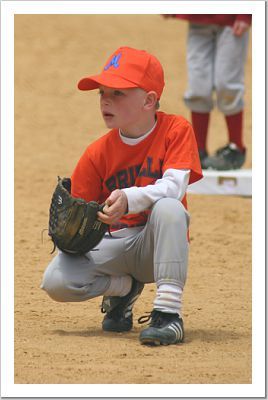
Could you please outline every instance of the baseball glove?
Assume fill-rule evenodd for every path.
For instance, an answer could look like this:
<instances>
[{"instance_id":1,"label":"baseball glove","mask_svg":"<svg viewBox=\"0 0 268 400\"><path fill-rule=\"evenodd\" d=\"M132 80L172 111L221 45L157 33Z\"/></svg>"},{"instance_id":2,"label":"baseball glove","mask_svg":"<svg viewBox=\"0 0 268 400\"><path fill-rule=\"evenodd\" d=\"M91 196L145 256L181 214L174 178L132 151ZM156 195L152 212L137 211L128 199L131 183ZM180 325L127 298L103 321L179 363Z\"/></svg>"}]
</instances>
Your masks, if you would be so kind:
<instances>
[{"instance_id":1,"label":"baseball glove","mask_svg":"<svg viewBox=\"0 0 268 400\"><path fill-rule=\"evenodd\" d=\"M103 206L94 201L87 202L80 198L74 198L71 194L71 178L58 178L58 182L52 197L49 214L49 234L54 244L53 253L57 247L64 252L75 255L82 255L93 249L102 239L105 233L108 229L108 225L103 223L97 219L97 212L103 209Z\"/></svg>"}]
</instances>

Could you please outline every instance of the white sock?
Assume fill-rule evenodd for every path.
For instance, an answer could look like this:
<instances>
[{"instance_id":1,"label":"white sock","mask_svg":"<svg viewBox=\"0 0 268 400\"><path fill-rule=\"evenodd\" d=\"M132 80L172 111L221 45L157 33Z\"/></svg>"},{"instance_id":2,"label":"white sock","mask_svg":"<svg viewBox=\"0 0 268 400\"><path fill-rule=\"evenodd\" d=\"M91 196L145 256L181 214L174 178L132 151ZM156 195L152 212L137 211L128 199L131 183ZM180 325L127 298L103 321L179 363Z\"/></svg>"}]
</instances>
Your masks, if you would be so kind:
<instances>
[{"instance_id":1,"label":"white sock","mask_svg":"<svg viewBox=\"0 0 268 400\"><path fill-rule=\"evenodd\" d=\"M129 275L125 275L119 277L111 276L110 285L109 287L103 295L108 296L118 296L122 297L126 295L130 292L132 285L132 277Z\"/></svg>"},{"instance_id":2,"label":"white sock","mask_svg":"<svg viewBox=\"0 0 268 400\"><path fill-rule=\"evenodd\" d=\"M182 296L183 290L180 286L173 283L163 283L158 285L157 290L156 298L154 301L154 309L163 312L177 314L181 316L182 300Z\"/></svg>"}]
</instances>

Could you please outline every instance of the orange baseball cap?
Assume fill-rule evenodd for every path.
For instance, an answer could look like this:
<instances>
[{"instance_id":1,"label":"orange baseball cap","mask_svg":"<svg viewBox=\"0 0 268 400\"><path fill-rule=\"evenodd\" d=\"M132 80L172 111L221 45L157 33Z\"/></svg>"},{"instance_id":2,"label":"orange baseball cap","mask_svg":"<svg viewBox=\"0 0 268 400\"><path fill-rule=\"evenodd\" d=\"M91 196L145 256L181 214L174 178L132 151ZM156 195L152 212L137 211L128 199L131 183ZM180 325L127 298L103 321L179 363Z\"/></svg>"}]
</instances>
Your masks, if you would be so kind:
<instances>
[{"instance_id":1,"label":"orange baseball cap","mask_svg":"<svg viewBox=\"0 0 268 400\"><path fill-rule=\"evenodd\" d=\"M78 88L81 90L91 90L96 89L101 85L113 88L123 89L140 87L147 92L152 90L156 92L159 100L165 84L164 81L164 74L163 69L158 59L144 50L139 50L128 47L119 47L109 58L100 74L83 78L78 83Z\"/></svg>"}]
</instances>

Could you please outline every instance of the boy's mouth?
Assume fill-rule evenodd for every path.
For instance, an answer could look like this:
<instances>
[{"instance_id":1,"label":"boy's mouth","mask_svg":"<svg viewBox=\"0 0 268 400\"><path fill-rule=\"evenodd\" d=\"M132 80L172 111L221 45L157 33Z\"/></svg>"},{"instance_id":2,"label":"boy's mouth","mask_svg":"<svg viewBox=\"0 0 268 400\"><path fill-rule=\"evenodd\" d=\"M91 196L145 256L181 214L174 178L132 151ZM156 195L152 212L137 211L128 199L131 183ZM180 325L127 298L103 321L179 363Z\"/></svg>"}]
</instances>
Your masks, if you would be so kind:
<instances>
[{"instance_id":1,"label":"boy's mouth","mask_svg":"<svg viewBox=\"0 0 268 400\"><path fill-rule=\"evenodd\" d=\"M103 112L103 116L109 118L109 117L113 117L114 115L114 114L107 112Z\"/></svg>"}]
</instances>

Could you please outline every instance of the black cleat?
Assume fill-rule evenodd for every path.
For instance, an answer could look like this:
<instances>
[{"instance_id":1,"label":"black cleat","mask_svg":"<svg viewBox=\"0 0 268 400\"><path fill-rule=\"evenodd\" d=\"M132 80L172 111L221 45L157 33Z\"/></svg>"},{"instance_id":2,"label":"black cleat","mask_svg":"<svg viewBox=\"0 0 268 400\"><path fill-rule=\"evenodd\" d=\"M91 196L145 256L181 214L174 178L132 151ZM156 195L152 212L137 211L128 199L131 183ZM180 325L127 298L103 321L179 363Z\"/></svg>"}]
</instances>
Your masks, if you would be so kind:
<instances>
[{"instance_id":1,"label":"black cleat","mask_svg":"<svg viewBox=\"0 0 268 400\"><path fill-rule=\"evenodd\" d=\"M101 307L101 311L106 314L103 320L102 325L102 329L105 331L122 332L126 332L132 329L133 323L133 318L132 309L135 302L140 295L144 287L144 284L132 278L133 279L131 291L127 295L123 297L115 296L104 296Z\"/></svg>"},{"instance_id":2,"label":"black cleat","mask_svg":"<svg viewBox=\"0 0 268 400\"><path fill-rule=\"evenodd\" d=\"M222 148L218 149L214 155L206 158L203 162L204 166L203 167L204 169L221 170L227 170L240 169L243 165L245 161L246 154L246 150L242 151L234 143L230 143Z\"/></svg>"},{"instance_id":3,"label":"black cleat","mask_svg":"<svg viewBox=\"0 0 268 400\"><path fill-rule=\"evenodd\" d=\"M151 314L147 316L139 318L138 322L143 323L151 320L149 327L141 331L140 336L140 340L141 344L150 345L165 345L181 343L184 338L184 334L183 321L181 317L177 314L165 313L155 310L153 310Z\"/></svg>"}]
</instances>

